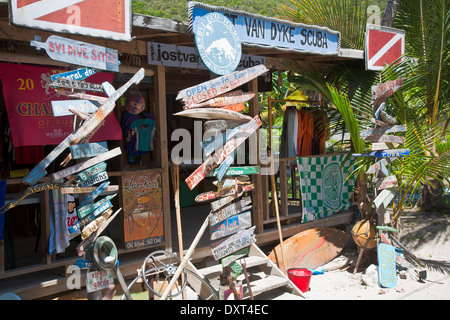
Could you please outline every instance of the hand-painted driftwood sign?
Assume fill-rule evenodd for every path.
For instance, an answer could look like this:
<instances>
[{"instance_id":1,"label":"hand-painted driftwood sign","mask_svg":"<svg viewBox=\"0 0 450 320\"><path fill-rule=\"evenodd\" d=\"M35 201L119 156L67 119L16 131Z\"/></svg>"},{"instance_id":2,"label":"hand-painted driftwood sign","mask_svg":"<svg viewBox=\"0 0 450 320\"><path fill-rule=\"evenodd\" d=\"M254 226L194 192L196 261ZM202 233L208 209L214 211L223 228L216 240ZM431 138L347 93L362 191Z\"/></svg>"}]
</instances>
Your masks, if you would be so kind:
<instances>
[{"instance_id":1,"label":"hand-painted driftwood sign","mask_svg":"<svg viewBox=\"0 0 450 320\"><path fill-rule=\"evenodd\" d=\"M237 88L250 81L269 71L264 65L257 65L257 66L240 71L236 71L230 74L222 76L204 83L190 87L179 92L175 100L182 100L186 106L189 106L200 103L218 96Z\"/></svg>"},{"instance_id":2,"label":"hand-painted driftwood sign","mask_svg":"<svg viewBox=\"0 0 450 320\"><path fill-rule=\"evenodd\" d=\"M392 200L394 199L395 193L393 189L385 189L375 198L374 203L376 207L376 208L380 208L382 204L384 208L388 208L387 207Z\"/></svg>"},{"instance_id":3,"label":"hand-painted driftwood sign","mask_svg":"<svg viewBox=\"0 0 450 320\"><path fill-rule=\"evenodd\" d=\"M223 258L221 260L222 267L225 267L238 259L245 257L249 252L249 248L247 247L243 249L242 249Z\"/></svg>"},{"instance_id":4,"label":"hand-painted driftwood sign","mask_svg":"<svg viewBox=\"0 0 450 320\"><path fill-rule=\"evenodd\" d=\"M105 181L107 182L104 182L99 186L87 197L83 200L79 206L80 208L86 205L91 204L92 204L95 199L105 190L110 183L110 181Z\"/></svg>"},{"instance_id":5,"label":"hand-painted driftwood sign","mask_svg":"<svg viewBox=\"0 0 450 320\"><path fill-rule=\"evenodd\" d=\"M392 150L376 151L369 153L359 153L351 154L355 157L374 157L378 158L391 157L404 157L410 154L410 153L409 149L394 149Z\"/></svg>"},{"instance_id":6,"label":"hand-painted driftwood sign","mask_svg":"<svg viewBox=\"0 0 450 320\"><path fill-rule=\"evenodd\" d=\"M381 134L394 133L401 132L405 132L407 129L406 125L396 125L392 126L388 126L377 128L362 131L359 133L360 137L365 137L376 136Z\"/></svg>"},{"instance_id":7,"label":"hand-painted driftwood sign","mask_svg":"<svg viewBox=\"0 0 450 320\"><path fill-rule=\"evenodd\" d=\"M251 184L250 177L246 175L242 175L234 178L227 179L220 181L214 181L213 184L214 185L218 187L218 189L221 189L237 185L242 185Z\"/></svg>"},{"instance_id":8,"label":"hand-painted driftwood sign","mask_svg":"<svg viewBox=\"0 0 450 320\"><path fill-rule=\"evenodd\" d=\"M73 98L84 100L89 100L101 103L104 103L107 99L108 98L104 97L83 93L85 92L74 92L58 88L55 90L57 94Z\"/></svg>"},{"instance_id":9,"label":"hand-painted driftwood sign","mask_svg":"<svg viewBox=\"0 0 450 320\"><path fill-rule=\"evenodd\" d=\"M239 185L237 187L233 186L222 189L215 192L213 191L206 192L198 195L195 199L196 202L204 202L216 199L220 197L224 197L235 194L240 195L244 192L253 190L254 186L251 184L243 186Z\"/></svg>"},{"instance_id":10,"label":"hand-painted driftwood sign","mask_svg":"<svg viewBox=\"0 0 450 320\"><path fill-rule=\"evenodd\" d=\"M245 166L241 167L229 167L225 174L225 176L247 175L260 174L260 167L256 166ZM215 170L208 174L207 175L208 177L215 176L217 175L218 171L216 168Z\"/></svg>"},{"instance_id":11,"label":"hand-painted driftwood sign","mask_svg":"<svg viewBox=\"0 0 450 320\"><path fill-rule=\"evenodd\" d=\"M252 226L251 219L251 215L250 211L248 211L231 217L222 222L211 227L211 240L217 239L237 233L238 231L246 229Z\"/></svg>"},{"instance_id":12,"label":"hand-painted driftwood sign","mask_svg":"<svg viewBox=\"0 0 450 320\"><path fill-rule=\"evenodd\" d=\"M372 136L365 137L361 137L361 139L367 141L380 142L395 143L404 144L405 142L405 137L401 136L389 135L370 135Z\"/></svg>"},{"instance_id":13,"label":"hand-painted driftwood sign","mask_svg":"<svg viewBox=\"0 0 450 320\"><path fill-rule=\"evenodd\" d=\"M94 192L97 188L98 187L82 187L84 188L78 187L62 187L61 189L61 193L64 194L69 194L90 193ZM117 185L112 185L108 186L107 186L104 191L107 192L114 192L119 190L119 186Z\"/></svg>"},{"instance_id":14,"label":"hand-painted driftwood sign","mask_svg":"<svg viewBox=\"0 0 450 320\"><path fill-rule=\"evenodd\" d=\"M240 38L234 26L230 20L222 14L217 12L212 12L205 15L198 20L197 27L195 33L195 40L197 49L204 63L208 68L212 72L219 75L225 75L234 71L240 62L242 51Z\"/></svg>"},{"instance_id":15,"label":"hand-painted driftwood sign","mask_svg":"<svg viewBox=\"0 0 450 320\"><path fill-rule=\"evenodd\" d=\"M59 100L51 102L53 114L56 117L58 117L72 115L74 114L69 110L72 109L85 113L90 114L95 112L99 108L95 104L88 100Z\"/></svg>"},{"instance_id":16,"label":"hand-painted driftwood sign","mask_svg":"<svg viewBox=\"0 0 450 320\"><path fill-rule=\"evenodd\" d=\"M116 104L116 100L126 92L131 85L139 83L144 78L144 70L142 67L127 83L114 92L102 106L98 108L96 112L75 131L67 137L35 167L33 169L29 174L22 179L22 183L26 185L35 185L40 179L46 175L46 169L50 163L54 161L63 151L71 145L80 143L81 142L94 131L98 130L99 126L112 111Z\"/></svg>"},{"instance_id":17,"label":"hand-painted driftwood sign","mask_svg":"<svg viewBox=\"0 0 450 320\"><path fill-rule=\"evenodd\" d=\"M86 169L86 174L81 173L81 180L84 180L91 176L107 169L102 170L96 169L92 171L88 171L92 167L102 162L117 156L121 154L121 150L119 146L117 148L90 159L83 162L57 172L50 175L53 180L56 181L60 179L68 177L81 171L85 171Z\"/></svg>"},{"instance_id":18,"label":"hand-painted driftwood sign","mask_svg":"<svg viewBox=\"0 0 450 320\"><path fill-rule=\"evenodd\" d=\"M380 243L377 248L378 262L379 277L379 281L381 286L387 288L392 288L396 287L397 283L396 262L396 256L394 246L383 243Z\"/></svg>"},{"instance_id":19,"label":"hand-painted driftwood sign","mask_svg":"<svg viewBox=\"0 0 450 320\"><path fill-rule=\"evenodd\" d=\"M219 241L212 243L212 247L211 250L215 260L218 260L250 245L257 241L254 234L255 228L254 226L246 230L241 231L229 237Z\"/></svg>"},{"instance_id":20,"label":"hand-painted driftwood sign","mask_svg":"<svg viewBox=\"0 0 450 320\"><path fill-rule=\"evenodd\" d=\"M237 90L232 92L227 93L216 98L211 99L201 103L188 106L184 106L184 110L185 109L197 108L210 106L211 107L223 107L242 103L247 101L253 98L255 94L251 92L247 92L245 93L241 90Z\"/></svg>"},{"instance_id":21,"label":"hand-painted driftwood sign","mask_svg":"<svg viewBox=\"0 0 450 320\"><path fill-rule=\"evenodd\" d=\"M210 226L212 226L225 220L234 215L245 211L250 209L251 207L251 198L252 197L248 196L237 202L229 205L216 212L212 212L210 216L209 215L210 221Z\"/></svg>"},{"instance_id":22,"label":"hand-painted driftwood sign","mask_svg":"<svg viewBox=\"0 0 450 320\"><path fill-rule=\"evenodd\" d=\"M262 125L261 121L259 116L255 116L245 127L242 133L237 134L235 138L231 138L223 147L216 151L215 156L211 156L197 169L185 180L191 191L198 183L204 179L206 175L210 172L224 160L229 155L253 133Z\"/></svg>"},{"instance_id":23,"label":"hand-painted driftwood sign","mask_svg":"<svg viewBox=\"0 0 450 320\"><path fill-rule=\"evenodd\" d=\"M56 78L50 85L55 87L59 87L73 89L89 91L104 92L103 88L101 84L92 83L79 80L60 78Z\"/></svg>"},{"instance_id":24,"label":"hand-painted driftwood sign","mask_svg":"<svg viewBox=\"0 0 450 320\"><path fill-rule=\"evenodd\" d=\"M401 78L396 80L385 82L386 83L381 83L376 86L372 86L372 105L378 105L389 98L390 97L402 86L403 82L403 78Z\"/></svg>"},{"instance_id":25,"label":"hand-painted driftwood sign","mask_svg":"<svg viewBox=\"0 0 450 320\"><path fill-rule=\"evenodd\" d=\"M110 71L118 72L120 63L117 50L103 47L58 36L53 35L46 39L48 40L45 43L36 41L31 41L31 45L36 47L39 49L45 49L48 55L54 60L66 62L71 64L95 68Z\"/></svg>"},{"instance_id":26,"label":"hand-painted driftwood sign","mask_svg":"<svg viewBox=\"0 0 450 320\"><path fill-rule=\"evenodd\" d=\"M88 187L104 181L108 180L108 176L106 171L104 171L97 174L93 175L86 180L79 183L78 183L77 187Z\"/></svg>"},{"instance_id":27,"label":"hand-painted driftwood sign","mask_svg":"<svg viewBox=\"0 0 450 320\"><path fill-rule=\"evenodd\" d=\"M233 23L242 42L247 43L252 45L276 48L284 48L319 54L329 54L336 55L340 48L340 33L326 28L315 26L308 26L303 24L293 23L285 20L281 20L229 9L221 7L216 7L192 1L188 2L189 25L194 33L198 31L199 22L203 16L211 12L217 12L223 14Z\"/></svg>"},{"instance_id":28,"label":"hand-painted driftwood sign","mask_svg":"<svg viewBox=\"0 0 450 320\"><path fill-rule=\"evenodd\" d=\"M72 159L78 159L82 158L93 157L104 153L108 151L107 141L102 142L91 143L85 144L72 145L71 144L70 149L72 155Z\"/></svg>"},{"instance_id":29,"label":"hand-painted driftwood sign","mask_svg":"<svg viewBox=\"0 0 450 320\"><path fill-rule=\"evenodd\" d=\"M174 114L174 115L194 118L201 119L226 119L238 121L250 121L251 117L232 110L228 110L223 108L201 108L199 109L188 109Z\"/></svg>"},{"instance_id":30,"label":"hand-painted driftwood sign","mask_svg":"<svg viewBox=\"0 0 450 320\"><path fill-rule=\"evenodd\" d=\"M224 143L241 131L245 128L246 124L244 124L229 130L228 130L220 134L215 135L208 139L201 142L202 147L205 154L207 156L211 155L216 149L224 145Z\"/></svg>"},{"instance_id":31,"label":"hand-painted driftwood sign","mask_svg":"<svg viewBox=\"0 0 450 320\"><path fill-rule=\"evenodd\" d=\"M79 68L81 69L72 70L67 72L56 74L51 75L51 80L54 81L59 78L69 79L74 80L83 80L93 75L98 72L98 70L89 68Z\"/></svg>"},{"instance_id":32,"label":"hand-painted driftwood sign","mask_svg":"<svg viewBox=\"0 0 450 320\"><path fill-rule=\"evenodd\" d=\"M107 164L106 162L102 162L89 168L78 174L77 177L79 180L84 181L91 176L92 176L106 170L107 166Z\"/></svg>"},{"instance_id":33,"label":"hand-painted driftwood sign","mask_svg":"<svg viewBox=\"0 0 450 320\"><path fill-rule=\"evenodd\" d=\"M398 183L396 176L392 175L390 176L388 176L383 179L380 179L380 183L377 183L376 186L378 190L382 190L386 189L391 188L397 185L397 181Z\"/></svg>"}]
</instances>

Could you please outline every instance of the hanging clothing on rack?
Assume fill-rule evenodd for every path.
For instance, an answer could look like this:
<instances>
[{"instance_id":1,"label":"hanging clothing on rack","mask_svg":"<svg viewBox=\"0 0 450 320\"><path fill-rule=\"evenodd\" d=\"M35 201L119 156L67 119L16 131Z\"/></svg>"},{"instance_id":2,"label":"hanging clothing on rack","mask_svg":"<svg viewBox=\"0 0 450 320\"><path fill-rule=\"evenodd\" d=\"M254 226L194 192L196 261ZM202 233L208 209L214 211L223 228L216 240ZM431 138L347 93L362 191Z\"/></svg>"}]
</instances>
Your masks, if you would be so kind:
<instances>
[{"instance_id":1,"label":"hanging clothing on rack","mask_svg":"<svg viewBox=\"0 0 450 320\"><path fill-rule=\"evenodd\" d=\"M153 150L153 142L155 137L156 127L156 122L154 116L147 112L145 111L138 114L133 114L129 112L125 112L122 121L122 128L125 139L125 148L127 152L127 158L129 163L135 163L136 158Z\"/></svg>"},{"instance_id":2,"label":"hanging clothing on rack","mask_svg":"<svg viewBox=\"0 0 450 320\"><path fill-rule=\"evenodd\" d=\"M280 158L287 158L296 157L297 154L294 148L293 137L295 122L298 122L297 110L291 106L286 109L283 119L282 132L280 146Z\"/></svg>"},{"instance_id":3,"label":"hanging clothing on rack","mask_svg":"<svg viewBox=\"0 0 450 320\"><path fill-rule=\"evenodd\" d=\"M308 156L312 155L312 141L314 137L314 121L313 116L310 110L301 109L298 113L298 128L297 141L298 151L297 156Z\"/></svg>"}]
</instances>

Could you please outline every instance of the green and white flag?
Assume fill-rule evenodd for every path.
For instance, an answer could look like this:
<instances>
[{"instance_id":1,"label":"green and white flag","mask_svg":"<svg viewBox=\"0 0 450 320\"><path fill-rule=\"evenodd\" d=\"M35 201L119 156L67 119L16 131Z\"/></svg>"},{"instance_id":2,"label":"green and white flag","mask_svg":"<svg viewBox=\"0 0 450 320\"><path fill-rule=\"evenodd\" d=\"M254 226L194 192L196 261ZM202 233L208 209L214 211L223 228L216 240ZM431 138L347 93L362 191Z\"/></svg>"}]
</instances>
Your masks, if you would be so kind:
<instances>
[{"instance_id":1,"label":"green and white flag","mask_svg":"<svg viewBox=\"0 0 450 320\"><path fill-rule=\"evenodd\" d=\"M351 172L350 164L349 160L342 168L340 167L346 155L332 155L334 156L311 157L298 157L298 166L300 177L302 204L303 222L306 222L327 217L341 211L349 209L352 204L352 197L355 180L353 176L348 180L348 177Z\"/></svg>"}]
</instances>

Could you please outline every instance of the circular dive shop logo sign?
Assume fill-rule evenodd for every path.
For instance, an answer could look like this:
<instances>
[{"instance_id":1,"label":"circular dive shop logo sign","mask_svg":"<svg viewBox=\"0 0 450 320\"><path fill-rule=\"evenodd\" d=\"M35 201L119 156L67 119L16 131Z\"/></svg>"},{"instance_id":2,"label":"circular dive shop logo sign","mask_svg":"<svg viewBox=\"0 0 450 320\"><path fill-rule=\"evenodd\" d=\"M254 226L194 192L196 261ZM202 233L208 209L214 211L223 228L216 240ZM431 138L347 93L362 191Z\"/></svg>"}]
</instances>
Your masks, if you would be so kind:
<instances>
[{"instance_id":1,"label":"circular dive shop logo sign","mask_svg":"<svg viewBox=\"0 0 450 320\"><path fill-rule=\"evenodd\" d=\"M234 71L240 62L242 52L240 39L234 26L231 21L222 14L218 13L209 13L200 19L196 32L195 37L197 49L204 63L211 72L220 75L225 75Z\"/></svg>"}]
</instances>

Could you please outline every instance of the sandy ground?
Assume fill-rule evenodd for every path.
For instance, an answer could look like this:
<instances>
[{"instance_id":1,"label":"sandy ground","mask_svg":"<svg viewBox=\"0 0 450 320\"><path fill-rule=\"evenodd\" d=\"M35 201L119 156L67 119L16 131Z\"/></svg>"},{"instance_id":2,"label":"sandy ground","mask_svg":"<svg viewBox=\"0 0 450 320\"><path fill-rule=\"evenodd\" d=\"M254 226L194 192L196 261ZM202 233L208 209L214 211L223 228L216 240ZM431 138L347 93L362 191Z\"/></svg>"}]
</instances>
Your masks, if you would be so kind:
<instances>
[{"instance_id":1,"label":"sandy ground","mask_svg":"<svg viewBox=\"0 0 450 320\"><path fill-rule=\"evenodd\" d=\"M404 213L398 238L405 247L424 262L427 277L425 281L419 281L407 275L406 279L402 279L397 275L397 287L388 289L383 288L376 284L372 286L365 284L362 280L368 267L372 264L377 265L376 249L364 255L357 272L354 275L353 270L358 254L357 248L352 240L339 256L325 266L339 266L349 262L350 266L331 271L327 271L320 275L313 275L310 284L310 290L304 294L306 298L312 300L441 300L450 300L450 210L443 210L439 212L425 213L412 209ZM286 298L281 295L278 299Z\"/></svg>"}]
</instances>

